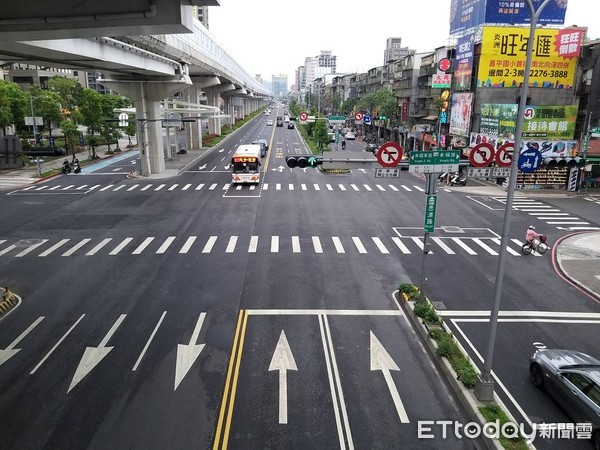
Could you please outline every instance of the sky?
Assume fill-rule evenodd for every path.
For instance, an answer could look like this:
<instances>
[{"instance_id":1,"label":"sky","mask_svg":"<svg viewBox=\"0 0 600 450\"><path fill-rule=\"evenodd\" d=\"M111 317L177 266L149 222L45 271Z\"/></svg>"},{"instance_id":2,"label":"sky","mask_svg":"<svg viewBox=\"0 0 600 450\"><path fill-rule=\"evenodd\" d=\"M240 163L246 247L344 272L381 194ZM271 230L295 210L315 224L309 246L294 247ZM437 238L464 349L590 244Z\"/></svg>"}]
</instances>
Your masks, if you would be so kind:
<instances>
[{"instance_id":1,"label":"sky","mask_svg":"<svg viewBox=\"0 0 600 450\"><path fill-rule=\"evenodd\" d=\"M278 0L220 0L220 7L210 7L208 12L209 30L225 50L252 76L259 74L269 82L272 75L287 74L289 87L293 84L296 69L305 63L305 58L317 56L321 50L331 50L337 57L337 73L363 72L382 65L386 39L392 37L402 37L402 46L421 52L427 52L448 44L450 4L452 0L362 0L306 0L290 2ZM600 0L568 0L565 25L588 26L588 38L600 38Z\"/></svg>"}]
</instances>

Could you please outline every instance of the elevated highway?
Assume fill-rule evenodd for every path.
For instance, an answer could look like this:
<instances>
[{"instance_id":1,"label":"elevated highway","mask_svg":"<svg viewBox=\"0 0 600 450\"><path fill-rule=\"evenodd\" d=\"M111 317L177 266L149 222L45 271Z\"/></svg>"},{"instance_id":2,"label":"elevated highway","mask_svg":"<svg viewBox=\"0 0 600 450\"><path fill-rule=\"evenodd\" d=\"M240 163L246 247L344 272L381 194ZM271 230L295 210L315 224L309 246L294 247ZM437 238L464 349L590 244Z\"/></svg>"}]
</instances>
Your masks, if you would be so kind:
<instances>
[{"instance_id":1,"label":"elevated highway","mask_svg":"<svg viewBox=\"0 0 600 450\"><path fill-rule=\"evenodd\" d=\"M69 16L64 0L60 0L49 9L44 1L24 0L32 9L16 8L8 18L5 12L0 13L0 61L7 63L24 63L101 73L100 82L107 87L131 99L135 105L143 175L161 173L165 168L162 144L161 120L171 109L190 111L186 115L198 120L186 129L188 148L202 147L202 120L207 120L210 133L220 134L222 125L259 109L273 94L246 72L203 25L192 17L192 5L218 6L218 0L139 0L125 2L103 1L101 11L96 2L83 2L82 10ZM179 92L180 105L175 104L172 96ZM147 31L149 34L131 35L131 31ZM156 23L156 16L162 14L164 23ZM38 11L35 17L28 16L26 11ZM119 10L125 3L128 10ZM145 23L144 13L150 15Z\"/></svg>"}]
</instances>

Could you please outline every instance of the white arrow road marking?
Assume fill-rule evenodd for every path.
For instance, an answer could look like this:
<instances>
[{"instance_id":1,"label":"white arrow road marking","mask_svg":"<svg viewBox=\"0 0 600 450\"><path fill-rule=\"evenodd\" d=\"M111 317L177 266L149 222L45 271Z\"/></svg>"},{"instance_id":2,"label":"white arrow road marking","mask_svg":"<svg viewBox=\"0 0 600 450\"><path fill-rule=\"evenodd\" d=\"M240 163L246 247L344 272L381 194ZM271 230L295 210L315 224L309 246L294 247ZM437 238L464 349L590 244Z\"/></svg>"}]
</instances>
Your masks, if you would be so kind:
<instances>
[{"instance_id":1,"label":"white arrow road marking","mask_svg":"<svg viewBox=\"0 0 600 450\"><path fill-rule=\"evenodd\" d=\"M114 347L107 347L106 345L112 336L117 330L127 315L126 314L122 314L113 325L112 327L102 340L98 347L87 347L84 351L82 358L76 370L73 378L69 387L68 392L84 378L87 374L91 372L94 368Z\"/></svg>"},{"instance_id":2,"label":"white arrow road marking","mask_svg":"<svg viewBox=\"0 0 600 450\"><path fill-rule=\"evenodd\" d=\"M287 414L287 370L298 370L292 353L284 331L282 330L268 370L270 371L279 370L279 424L287 424L288 419Z\"/></svg>"},{"instance_id":3,"label":"white arrow road marking","mask_svg":"<svg viewBox=\"0 0 600 450\"><path fill-rule=\"evenodd\" d=\"M122 167L118 167L116 168L115 168L111 171L119 171L123 170Z\"/></svg>"},{"instance_id":4,"label":"white arrow road marking","mask_svg":"<svg viewBox=\"0 0 600 450\"><path fill-rule=\"evenodd\" d=\"M221 149L220 148L218 152L220 153L224 151L224 148Z\"/></svg>"},{"instance_id":5,"label":"white arrow road marking","mask_svg":"<svg viewBox=\"0 0 600 450\"><path fill-rule=\"evenodd\" d=\"M7 361L22 349L15 349L14 347L22 340L43 320L44 320L45 316L41 316L34 322L4 350L0 350L0 365Z\"/></svg>"},{"instance_id":6,"label":"white arrow road marking","mask_svg":"<svg viewBox=\"0 0 600 450\"><path fill-rule=\"evenodd\" d=\"M370 367L372 371L377 370L381 370L389 389L401 422L402 423L409 423L409 420L397 389L391 376L390 370L400 370L396 364L372 331L370 331Z\"/></svg>"},{"instance_id":7,"label":"white arrow road marking","mask_svg":"<svg viewBox=\"0 0 600 450\"><path fill-rule=\"evenodd\" d=\"M189 344L178 344L174 390L176 390L178 386L186 375L205 346L205 344L196 344L206 315L203 311L200 315L193 332Z\"/></svg>"},{"instance_id":8,"label":"white arrow road marking","mask_svg":"<svg viewBox=\"0 0 600 450\"><path fill-rule=\"evenodd\" d=\"M198 169L201 170L205 169L207 166L207 164L205 164L201 166L200 165Z\"/></svg>"}]
</instances>

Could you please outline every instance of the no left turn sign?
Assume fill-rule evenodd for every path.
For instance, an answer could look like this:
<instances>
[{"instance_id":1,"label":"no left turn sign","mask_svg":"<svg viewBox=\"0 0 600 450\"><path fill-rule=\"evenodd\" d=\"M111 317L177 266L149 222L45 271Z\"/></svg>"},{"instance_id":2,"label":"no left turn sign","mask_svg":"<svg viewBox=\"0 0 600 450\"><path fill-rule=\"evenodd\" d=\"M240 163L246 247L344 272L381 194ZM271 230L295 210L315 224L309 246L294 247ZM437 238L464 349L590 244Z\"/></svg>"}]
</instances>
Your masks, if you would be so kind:
<instances>
[{"instance_id":1,"label":"no left turn sign","mask_svg":"<svg viewBox=\"0 0 600 450\"><path fill-rule=\"evenodd\" d=\"M380 146L377 153L377 160L382 167L388 168L397 166L400 161L402 157L402 148L399 144L392 142L387 142Z\"/></svg>"},{"instance_id":2,"label":"no left turn sign","mask_svg":"<svg viewBox=\"0 0 600 450\"><path fill-rule=\"evenodd\" d=\"M300 121L305 122L308 120L308 113L304 112L301 112L299 115L299 117Z\"/></svg>"},{"instance_id":3,"label":"no left turn sign","mask_svg":"<svg viewBox=\"0 0 600 450\"><path fill-rule=\"evenodd\" d=\"M481 143L474 146L469 155L469 159L471 163L474 167L483 167L487 166L491 163L494 158L495 154L495 150L493 146L489 143Z\"/></svg>"},{"instance_id":4,"label":"no left turn sign","mask_svg":"<svg viewBox=\"0 0 600 450\"><path fill-rule=\"evenodd\" d=\"M355 120L360 121L363 119L363 114L360 112L356 112L354 116Z\"/></svg>"}]
</instances>

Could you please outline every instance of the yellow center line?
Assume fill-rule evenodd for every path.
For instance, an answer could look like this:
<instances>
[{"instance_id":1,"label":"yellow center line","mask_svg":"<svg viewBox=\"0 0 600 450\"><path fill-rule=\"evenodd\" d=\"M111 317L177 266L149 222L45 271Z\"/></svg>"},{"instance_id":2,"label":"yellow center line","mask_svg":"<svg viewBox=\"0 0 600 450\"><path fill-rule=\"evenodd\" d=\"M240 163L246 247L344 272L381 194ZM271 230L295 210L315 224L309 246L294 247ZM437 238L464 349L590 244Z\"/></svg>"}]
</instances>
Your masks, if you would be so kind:
<instances>
[{"instance_id":1,"label":"yellow center line","mask_svg":"<svg viewBox=\"0 0 600 450\"><path fill-rule=\"evenodd\" d=\"M269 144L269 148L263 170L264 174L263 179L266 177L268 169L270 157L271 151L272 153L273 148L272 143L273 145L275 130L276 128L274 124Z\"/></svg>"},{"instance_id":2,"label":"yellow center line","mask_svg":"<svg viewBox=\"0 0 600 450\"><path fill-rule=\"evenodd\" d=\"M234 371L235 356L241 348L239 343L242 327L245 333L245 325L247 318L247 310L240 310L230 357L224 392L221 405L213 447L214 450L218 450L221 439L221 432L223 425L223 421L227 407L232 408L233 404L231 400L229 400L229 390L231 386L230 382ZM226 432L228 435L229 428L229 424L226 425ZM234 377L234 382L237 382L237 372ZM222 448L226 448L226 442L225 439ZM239 363L235 369L239 370ZM234 395L235 391L231 394Z\"/></svg>"}]
</instances>

